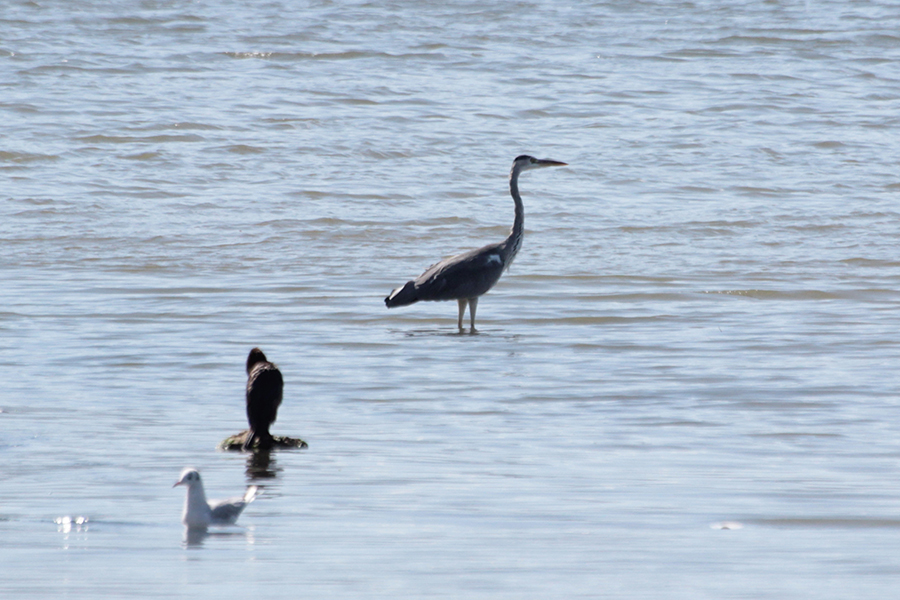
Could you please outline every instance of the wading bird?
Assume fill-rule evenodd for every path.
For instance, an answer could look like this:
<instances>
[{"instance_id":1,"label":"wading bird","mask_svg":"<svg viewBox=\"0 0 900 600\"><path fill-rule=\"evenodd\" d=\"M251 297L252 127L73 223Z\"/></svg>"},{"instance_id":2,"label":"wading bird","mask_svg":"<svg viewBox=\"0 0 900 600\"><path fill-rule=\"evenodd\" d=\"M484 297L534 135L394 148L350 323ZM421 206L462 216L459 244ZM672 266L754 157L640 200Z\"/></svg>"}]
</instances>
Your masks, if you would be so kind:
<instances>
[{"instance_id":1,"label":"wading bird","mask_svg":"<svg viewBox=\"0 0 900 600\"><path fill-rule=\"evenodd\" d=\"M190 529L204 529L211 525L229 525L234 524L246 505L256 497L258 492L257 486L249 486L243 496L211 503L207 501L199 472L192 468L187 468L182 471L179 479L173 486L186 485L187 493L182 518L183 524Z\"/></svg>"},{"instance_id":2,"label":"wading bird","mask_svg":"<svg viewBox=\"0 0 900 600\"><path fill-rule=\"evenodd\" d=\"M259 449L266 450L272 448L273 438L269 431L269 427L276 420L278 408L282 402L283 390L283 378L277 366L268 361L264 353L258 348L253 348L249 353L246 365L248 376L246 391L246 409L249 427L243 446L244 451L251 449L256 441Z\"/></svg>"},{"instance_id":3,"label":"wading bird","mask_svg":"<svg viewBox=\"0 0 900 600\"><path fill-rule=\"evenodd\" d=\"M509 236L503 241L445 259L431 266L415 280L407 282L403 287L395 289L384 300L388 308L408 305L420 301L434 301L457 300L459 309L458 320L458 329L463 330L463 319L467 305L469 309L471 330L475 332L475 318L478 299L495 285L503 272L510 266L521 246L524 230L524 206L518 191L518 176L524 171L543 167L562 166L567 164L556 160L539 159L526 155L520 155L514 160L510 174L510 192L515 204L515 219Z\"/></svg>"}]
</instances>

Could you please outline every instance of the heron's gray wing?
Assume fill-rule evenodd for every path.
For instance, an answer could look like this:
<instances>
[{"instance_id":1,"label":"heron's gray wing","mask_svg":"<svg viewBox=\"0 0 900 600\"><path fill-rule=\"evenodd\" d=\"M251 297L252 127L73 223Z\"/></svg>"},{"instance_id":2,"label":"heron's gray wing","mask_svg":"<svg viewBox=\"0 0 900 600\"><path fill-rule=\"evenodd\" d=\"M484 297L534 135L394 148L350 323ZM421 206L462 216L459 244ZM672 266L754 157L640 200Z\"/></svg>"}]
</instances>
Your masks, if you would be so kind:
<instances>
[{"instance_id":1,"label":"heron's gray wing","mask_svg":"<svg viewBox=\"0 0 900 600\"><path fill-rule=\"evenodd\" d=\"M504 268L504 261L498 244L493 244L472 251L451 257L434 265L424 272L415 282L417 294L420 300L447 300L476 297L486 293L499 280Z\"/></svg>"},{"instance_id":2,"label":"heron's gray wing","mask_svg":"<svg viewBox=\"0 0 900 600\"><path fill-rule=\"evenodd\" d=\"M222 524L231 524L235 522L247 504L242 497L238 497L220 501L210 505L212 522Z\"/></svg>"}]
</instances>

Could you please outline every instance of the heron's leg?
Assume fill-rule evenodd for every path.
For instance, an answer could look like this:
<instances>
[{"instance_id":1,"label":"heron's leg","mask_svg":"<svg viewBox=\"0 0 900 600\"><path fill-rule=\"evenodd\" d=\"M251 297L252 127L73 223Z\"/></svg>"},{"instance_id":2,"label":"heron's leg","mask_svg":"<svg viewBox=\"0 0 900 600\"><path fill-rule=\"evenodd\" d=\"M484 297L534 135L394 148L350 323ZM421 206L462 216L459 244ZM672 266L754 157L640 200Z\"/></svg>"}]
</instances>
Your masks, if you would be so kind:
<instances>
[{"instance_id":1,"label":"heron's leg","mask_svg":"<svg viewBox=\"0 0 900 600\"><path fill-rule=\"evenodd\" d=\"M463 298L459 298L458 301L459 310L458 321L458 327L461 331L463 328L463 319L468 302L468 299Z\"/></svg>"},{"instance_id":2,"label":"heron's leg","mask_svg":"<svg viewBox=\"0 0 900 600\"><path fill-rule=\"evenodd\" d=\"M478 297L473 297L468 300L469 304L469 309L471 330L475 332L475 318L478 301Z\"/></svg>"}]
</instances>

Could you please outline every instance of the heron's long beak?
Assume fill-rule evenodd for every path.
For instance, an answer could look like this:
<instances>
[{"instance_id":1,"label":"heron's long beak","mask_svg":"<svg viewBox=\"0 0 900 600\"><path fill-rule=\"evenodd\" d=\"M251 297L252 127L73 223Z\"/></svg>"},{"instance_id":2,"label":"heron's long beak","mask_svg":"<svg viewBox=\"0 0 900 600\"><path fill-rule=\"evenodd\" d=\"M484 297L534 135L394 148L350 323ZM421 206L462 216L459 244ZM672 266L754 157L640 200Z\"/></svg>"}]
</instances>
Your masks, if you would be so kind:
<instances>
[{"instance_id":1,"label":"heron's long beak","mask_svg":"<svg viewBox=\"0 0 900 600\"><path fill-rule=\"evenodd\" d=\"M536 166L546 167L553 166L567 166L567 163L559 161L548 159L537 159L535 163Z\"/></svg>"}]
</instances>

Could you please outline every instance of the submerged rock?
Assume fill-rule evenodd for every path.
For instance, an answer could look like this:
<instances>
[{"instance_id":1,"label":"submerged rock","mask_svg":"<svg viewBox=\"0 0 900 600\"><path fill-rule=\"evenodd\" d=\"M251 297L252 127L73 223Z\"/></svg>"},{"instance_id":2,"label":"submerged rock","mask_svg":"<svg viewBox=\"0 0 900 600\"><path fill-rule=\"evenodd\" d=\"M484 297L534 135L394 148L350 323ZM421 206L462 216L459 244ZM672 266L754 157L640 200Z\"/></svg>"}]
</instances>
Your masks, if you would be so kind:
<instances>
[{"instance_id":1,"label":"submerged rock","mask_svg":"<svg viewBox=\"0 0 900 600\"><path fill-rule=\"evenodd\" d=\"M241 451L249 433L249 430L245 430L237 434L230 436L219 443L217 447L219 450L232 451ZM304 449L308 447L307 443L301 439L285 436L273 435L272 449ZM258 439L251 448L255 450L258 446Z\"/></svg>"}]
</instances>

